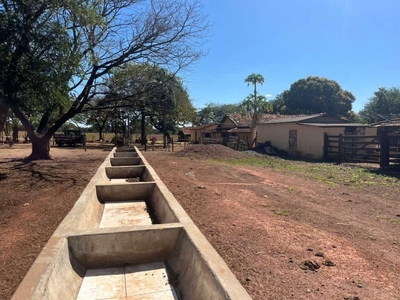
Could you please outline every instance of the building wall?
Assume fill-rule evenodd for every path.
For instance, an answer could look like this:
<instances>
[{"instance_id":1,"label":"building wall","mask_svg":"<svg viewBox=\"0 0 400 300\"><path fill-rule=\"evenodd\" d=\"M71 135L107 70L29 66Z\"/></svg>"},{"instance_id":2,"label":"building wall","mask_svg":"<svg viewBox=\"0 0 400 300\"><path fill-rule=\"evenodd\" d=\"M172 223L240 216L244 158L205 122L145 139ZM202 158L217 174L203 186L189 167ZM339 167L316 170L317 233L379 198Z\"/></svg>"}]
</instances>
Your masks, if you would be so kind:
<instances>
[{"instance_id":1,"label":"building wall","mask_svg":"<svg viewBox=\"0 0 400 300\"><path fill-rule=\"evenodd\" d=\"M216 127L217 129L218 124L211 124L213 125L204 126L206 127L202 128L199 126L191 128L190 127L191 133L191 140L189 140L193 143L196 142L200 142L202 137L203 133L215 131Z\"/></svg>"},{"instance_id":2,"label":"building wall","mask_svg":"<svg viewBox=\"0 0 400 300\"><path fill-rule=\"evenodd\" d=\"M258 134L257 142L263 142L270 141L274 147L289 152L289 130L297 130L297 155L304 157L308 157L317 159L321 159L323 157L324 133L331 135L338 135L344 133L344 127L321 127L301 125L294 123L281 123L277 124L257 124ZM367 127L365 130L365 135L376 135L376 130Z\"/></svg>"}]
</instances>

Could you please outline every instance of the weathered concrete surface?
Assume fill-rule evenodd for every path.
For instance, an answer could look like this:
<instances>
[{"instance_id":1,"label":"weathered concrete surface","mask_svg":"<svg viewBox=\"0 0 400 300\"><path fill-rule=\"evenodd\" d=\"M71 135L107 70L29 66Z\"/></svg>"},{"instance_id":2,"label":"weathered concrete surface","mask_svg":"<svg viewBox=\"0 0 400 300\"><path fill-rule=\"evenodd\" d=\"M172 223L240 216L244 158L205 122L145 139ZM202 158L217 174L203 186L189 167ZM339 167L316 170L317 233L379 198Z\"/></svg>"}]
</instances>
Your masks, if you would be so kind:
<instances>
[{"instance_id":1,"label":"weathered concrete surface","mask_svg":"<svg viewBox=\"0 0 400 300\"><path fill-rule=\"evenodd\" d=\"M87 270L77 299L85 300L90 299L134 299L150 299L171 300L178 299L173 287L169 284L167 271L164 262L155 262L153 263L122 267L120 268L95 269Z\"/></svg>"},{"instance_id":2,"label":"weathered concrete surface","mask_svg":"<svg viewBox=\"0 0 400 300\"><path fill-rule=\"evenodd\" d=\"M126 179L139 177L142 181L148 182L150 181L154 181L154 180L144 165L139 165L135 166L119 166L107 167L105 168L106 174L109 179Z\"/></svg>"},{"instance_id":3,"label":"weathered concrete surface","mask_svg":"<svg viewBox=\"0 0 400 300\"><path fill-rule=\"evenodd\" d=\"M97 197L100 202L103 203L106 201L118 201L145 200L149 198L153 193L154 189L156 185L154 182L134 182L136 183L122 184L115 184L97 185L96 187Z\"/></svg>"},{"instance_id":4,"label":"weathered concrete surface","mask_svg":"<svg viewBox=\"0 0 400 300\"><path fill-rule=\"evenodd\" d=\"M114 148L114 152L136 152L137 148L136 150L136 147L130 146L121 146L123 147Z\"/></svg>"},{"instance_id":5,"label":"weathered concrete surface","mask_svg":"<svg viewBox=\"0 0 400 300\"><path fill-rule=\"evenodd\" d=\"M116 152L115 154L114 152L114 157L138 157L138 154L135 152Z\"/></svg>"},{"instance_id":6,"label":"weathered concrete surface","mask_svg":"<svg viewBox=\"0 0 400 300\"><path fill-rule=\"evenodd\" d=\"M28 272L12 299L76 299L86 271L91 269L123 267L127 264L132 265L164 261L171 272L175 273L180 277L176 284L177 294L186 299L251 299L231 272L223 260L208 242L173 196L168 190L140 152L135 149L139 157L114 158L115 148L108 156L87 186L73 208L54 233ZM127 226L123 223L120 227L110 228L99 228L105 212L104 205L114 201L121 201L127 205L127 200L145 200L154 210L161 225ZM142 174L155 181L115 185L109 183L110 179L106 175L106 167L113 166L113 161L125 165L135 162L146 167ZM126 297L132 299L151 299L144 295ZM160 294L158 299L166 299L167 295ZM133 151L126 148L120 151Z\"/></svg>"},{"instance_id":7,"label":"weathered concrete surface","mask_svg":"<svg viewBox=\"0 0 400 300\"><path fill-rule=\"evenodd\" d=\"M129 202L106 202L104 205L104 209L102 217L99 228L120 227L128 226L141 225L151 225L152 221L148 212L147 211L147 207L145 201L131 201Z\"/></svg>"},{"instance_id":8,"label":"weathered concrete surface","mask_svg":"<svg viewBox=\"0 0 400 300\"><path fill-rule=\"evenodd\" d=\"M111 167L112 166L122 166L139 165L144 165L142 161L139 157L112 157L114 158L110 158Z\"/></svg>"},{"instance_id":9,"label":"weathered concrete surface","mask_svg":"<svg viewBox=\"0 0 400 300\"><path fill-rule=\"evenodd\" d=\"M85 231L68 237L69 248L72 256L80 265L87 269L115 267L123 266L127 264L132 265L141 263L145 263L168 260L174 250L183 227L181 224L164 224L160 225L154 225L137 227L109 228L105 228L101 230Z\"/></svg>"}]
</instances>

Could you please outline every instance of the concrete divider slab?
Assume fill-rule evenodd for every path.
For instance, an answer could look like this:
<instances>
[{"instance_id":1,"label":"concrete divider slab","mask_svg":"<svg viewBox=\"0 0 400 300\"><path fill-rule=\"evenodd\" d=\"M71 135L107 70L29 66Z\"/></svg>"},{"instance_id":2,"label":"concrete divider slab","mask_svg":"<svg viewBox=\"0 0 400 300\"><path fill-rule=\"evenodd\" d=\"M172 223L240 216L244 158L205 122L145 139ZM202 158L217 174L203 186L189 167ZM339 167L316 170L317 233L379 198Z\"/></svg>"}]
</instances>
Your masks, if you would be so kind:
<instances>
[{"instance_id":1,"label":"concrete divider slab","mask_svg":"<svg viewBox=\"0 0 400 300\"><path fill-rule=\"evenodd\" d=\"M136 147L128 146L123 146L121 147L115 148L115 151L113 152L136 152Z\"/></svg>"},{"instance_id":2,"label":"concrete divider slab","mask_svg":"<svg viewBox=\"0 0 400 300\"><path fill-rule=\"evenodd\" d=\"M98 200L102 203L106 201L124 201L141 200L145 200L149 198L153 193L155 186L155 182L136 182L138 183L122 184L97 185L96 190Z\"/></svg>"},{"instance_id":3,"label":"concrete divider slab","mask_svg":"<svg viewBox=\"0 0 400 300\"><path fill-rule=\"evenodd\" d=\"M110 159L111 166L122 166L139 165L143 165L143 164L142 160L138 157L114 157Z\"/></svg>"},{"instance_id":4,"label":"concrete divider slab","mask_svg":"<svg viewBox=\"0 0 400 300\"><path fill-rule=\"evenodd\" d=\"M130 152L127 151L123 152L118 152L114 153L114 157L138 157L138 154L135 152Z\"/></svg>"},{"instance_id":5,"label":"concrete divider slab","mask_svg":"<svg viewBox=\"0 0 400 300\"><path fill-rule=\"evenodd\" d=\"M106 174L109 179L121 179L140 178L140 181L148 182L149 181L154 181L154 180L151 175L147 170L146 166L142 165L138 165L136 166L120 166L106 167L105 170Z\"/></svg>"}]
</instances>

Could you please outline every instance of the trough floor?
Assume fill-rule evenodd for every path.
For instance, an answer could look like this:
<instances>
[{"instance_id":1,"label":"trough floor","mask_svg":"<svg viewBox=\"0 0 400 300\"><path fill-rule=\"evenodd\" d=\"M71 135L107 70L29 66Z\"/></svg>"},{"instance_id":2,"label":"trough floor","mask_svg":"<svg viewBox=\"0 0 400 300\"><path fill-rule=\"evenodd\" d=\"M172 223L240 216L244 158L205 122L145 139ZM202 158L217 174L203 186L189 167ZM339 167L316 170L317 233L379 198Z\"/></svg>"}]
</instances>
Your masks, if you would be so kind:
<instances>
[{"instance_id":1,"label":"trough floor","mask_svg":"<svg viewBox=\"0 0 400 300\"><path fill-rule=\"evenodd\" d=\"M136 177L137 178L121 179L113 179L109 180L108 184L131 184L133 182L139 182L141 181L140 178Z\"/></svg>"},{"instance_id":2,"label":"trough floor","mask_svg":"<svg viewBox=\"0 0 400 300\"><path fill-rule=\"evenodd\" d=\"M143 225L151 225L152 223L149 213L148 213L145 201L125 201L117 202L105 202L104 207L103 215L100 223L99 228L120 227L124 226Z\"/></svg>"},{"instance_id":3,"label":"trough floor","mask_svg":"<svg viewBox=\"0 0 400 300\"><path fill-rule=\"evenodd\" d=\"M151 263L117 268L93 269L87 270L80 289L77 299L80 300L116 299L139 300L174 300L178 299L174 289L169 283L166 268L164 262L155 262Z\"/></svg>"}]
</instances>

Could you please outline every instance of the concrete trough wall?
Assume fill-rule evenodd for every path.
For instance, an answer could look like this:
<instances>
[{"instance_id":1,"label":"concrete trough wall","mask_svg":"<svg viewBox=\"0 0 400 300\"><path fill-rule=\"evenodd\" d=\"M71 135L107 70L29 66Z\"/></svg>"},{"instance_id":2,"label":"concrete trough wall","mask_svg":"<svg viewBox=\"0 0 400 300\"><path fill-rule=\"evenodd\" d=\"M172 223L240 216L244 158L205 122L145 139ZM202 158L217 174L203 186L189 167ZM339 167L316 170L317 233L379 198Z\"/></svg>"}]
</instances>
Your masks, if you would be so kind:
<instances>
[{"instance_id":1,"label":"concrete trough wall","mask_svg":"<svg viewBox=\"0 0 400 300\"><path fill-rule=\"evenodd\" d=\"M114 157L138 157L138 154L135 152L129 152L125 151L127 152L118 152L114 153Z\"/></svg>"},{"instance_id":2,"label":"concrete trough wall","mask_svg":"<svg viewBox=\"0 0 400 300\"><path fill-rule=\"evenodd\" d=\"M124 146L116 148L114 152L118 153L121 152L136 152L136 148L135 147L127 146Z\"/></svg>"},{"instance_id":3,"label":"concrete trough wall","mask_svg":"<svg viewBox=\"0 0 400 300\"><path fill-rule=\"evenodd\" d=\"M140 165L144 165L143 161L138 157L112 157L114 158L110 158L111 167L112 166L125 166Z\"/></svg>"},{"instance_id":4,"label":"concrete trough wall","mask_svg":"<svg viewBox=\"0 0 400 300\"><path fill-rule=\"evenodd\" d=\"M81 292L87 272L94 269L112 268L130 265L164 262L168 272L176 275L179 280L173 280L174 299L250 299L249 296L214 249L208 242L138 150L134 149L142 166L121 165L113 167L115 148L107 157L78 200L73 208L54 233L32 266L17 290L12 299L73 299L82 298ZM160 224L127 226L123 225L112 228L99 227L106 205L132 202L137 200L144 200L154 211ZM111 177L123 178L124 174L135 177L140 173L143 178L152 179L147 182L139 182L123 184L110 184Z\"/></svg>"},{"instance_id":5,"label":"concrete trough wall","mask_svg":"<svg viewBox=\"0 0 400 300\"><path fill-rule=\"evenodd\" d=\"M137 182L139 183L123 184L119 184L97 185L96 190L98 200L102 203L106 201L116 201L145 200L149 198L153 194L154 188L156 184L153 182Z\"/></svg>"},{"instance_id":6,"label":"concrete trough wall","mask_svg":"<svg viewBox=\"0 0 400 300\"><path fill-rule=\"evenodd\" d=\"M92 269L110 267L118 267L128 264L132 265L142 263L146 263L160 261L166 261L172 256L183 227L181 224L172 224L168 225L163 225L143 226L143 228L132 230L132 228L128 228L120 230L110 229L83 232L76 235L68 236L68 243L71 255L81 266L87 269Z\"/></svg>"},{"instance_id":7,"label":"concrete trough wall","mask_svg":"<svg viewBox=\"0 0 400 300\"><path fill-rule=\"evenodd\" d=\"M154 181L153 177L152 177L147 169L144 165L140 165L136 166L120 166L106 167L105 170L106 174L109 179L119 179L140 178L140 181L148 182L150 181Z\"/></svg>"}]
</instances>

